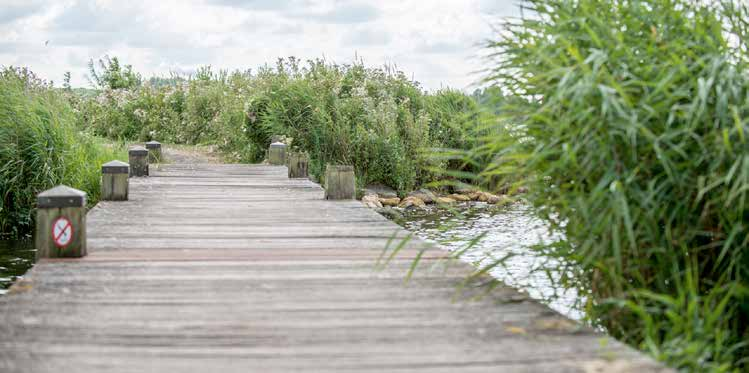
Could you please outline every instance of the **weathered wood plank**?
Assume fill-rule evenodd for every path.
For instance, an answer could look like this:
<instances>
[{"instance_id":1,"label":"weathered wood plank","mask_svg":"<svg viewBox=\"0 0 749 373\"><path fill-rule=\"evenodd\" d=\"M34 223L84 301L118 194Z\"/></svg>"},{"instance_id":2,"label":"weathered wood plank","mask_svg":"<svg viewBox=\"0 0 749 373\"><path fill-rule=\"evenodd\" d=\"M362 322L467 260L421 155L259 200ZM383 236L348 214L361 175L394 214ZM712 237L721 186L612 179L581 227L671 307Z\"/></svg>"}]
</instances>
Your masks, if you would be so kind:
<instances>
[{"instance_id":1,"label":"weathered wood plank","mask_svg":"<svg viewBox=\"0 0 749 373\"><path fill-rule=\"evenodd\" d=\"M465 263L444 260L448 253L417 239L410 240L386 268L376 270L374 265L408 233L355 201L325 201L322 188L306 180L288 180L285 167L250 165L162 165L153 165L148 178L131 179L129 202L102 202L87 214L88 256L80 259L44 259L0 301L0 372L128 372L155 371L205 372L290 371L386 372L654 372L664 370L658 364L616 341L570 321L514 289L501 286L491 290L464 282L473 269ZM418 254L422 258L408 283L404 278Z\"/></svg>"}]
</instances>

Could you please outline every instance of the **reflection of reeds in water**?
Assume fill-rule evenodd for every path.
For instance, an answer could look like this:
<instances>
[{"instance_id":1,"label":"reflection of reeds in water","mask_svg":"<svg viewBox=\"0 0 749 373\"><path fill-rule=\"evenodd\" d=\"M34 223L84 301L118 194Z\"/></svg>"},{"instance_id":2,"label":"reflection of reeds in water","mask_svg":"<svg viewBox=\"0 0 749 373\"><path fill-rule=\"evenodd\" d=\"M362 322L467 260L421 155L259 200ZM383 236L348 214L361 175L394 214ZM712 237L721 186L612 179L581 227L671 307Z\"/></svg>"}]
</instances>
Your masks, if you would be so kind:
<instances>
[{"instance_id":1,"label":"reflection of reeds in water","mask_svg":"<svg viewBox=\"0 0 749 373\"><path fill-rule=\"evenodd\" d=\"M585 300L572 289L568 289L562 284L557 261L541 256L533 247L541 242L551 242L560 238L559 234L554 234L539 220L533 217L529 207L520 202L500 207L477 205L454 205L449 208L435 208L406 211L398 222L421 239L436 242L451 252L446 258L435 262L428 270L435 270L442 266L446 269L456 260L472 263L476 271L465 279L458 290L469 289L474 296L484 294L499 286L509 285L548 305L569 317L580 320L584 317L582 306Z\"/></svg>"},{"instance_id":2,"label":"reflection of reeds in water","mask_svg":"<svg viewBox=\"0 0 749 373\"><path fill-rule=\"evenodd\" d=\"M34 264L35 252L33 248L33 240L27 239L18 241L16 240L0 240L0 295L4 294L16 279L24 275L29 268Z\"/></svg>"}]
</instances>

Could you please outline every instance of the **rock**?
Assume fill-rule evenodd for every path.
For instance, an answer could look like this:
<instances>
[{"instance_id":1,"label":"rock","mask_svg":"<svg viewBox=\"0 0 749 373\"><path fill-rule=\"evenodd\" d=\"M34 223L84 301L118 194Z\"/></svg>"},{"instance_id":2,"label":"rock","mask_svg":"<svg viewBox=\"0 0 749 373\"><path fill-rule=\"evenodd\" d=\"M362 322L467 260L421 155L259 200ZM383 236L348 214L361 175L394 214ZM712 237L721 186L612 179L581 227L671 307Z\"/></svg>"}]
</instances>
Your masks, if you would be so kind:
<instances>
[{"instance_id":1,"label":"rock","mask_svg":"<svg viewBox=\"0 0 749 373\"><path fill-rule=\"evenodd\" d=\"M420 199L425 203L432 203L436 200L437 196L431 191L427 189L419 189L421 190L414 191L408 194L408 197L415 197Z\"/></svg>"},{"instance_id":2,"label":"rock","mask_svg":"<svg viewBox=\"0 0 749 373\"><path fill-rule=\"evenodd\" d=\"M435 201L438 204L443 204L447 205L448 204L452 204L456 202L456 200L448 197L437 197Z\"/></svg>"},{"instance_id":3,"label":"rock","mask_svg":"<svg viewBox=\"0 0 749 373\"><path fill-rule=\"evenodd\" d=\"M475 191L467 194L465 195L471 199L469 200L475 201L479 201L481 196L482 196L482 192Z\"/></svg>"},{"instance_id":4,"label":"rock","mask_svg":"<svg viewBox=\"0 0 749 373\"><path fill-rule=\"evenodd\" d=\"M402 219L403 217L402 213L399 211L390 206L376 209L377 212L389 219L394 220Z\"/></svg>"},{"instance_id":5,"label":"rock","mask_svg":"<svg viewBox=\"0 0 749 373\"><path fill-rule=\"evenodd\" d=\"M471 201L471 198L469 196L462 194L452 194L448 197L456 201L462 202L466 202Z\"/></svg>"},{"instance_id":6,"label":"rock","mask_svg":"<svg viewBox=\"0 0 749 373\"><path fill-rule=\"evenodd\" d=\"M477 200L480 202L489 202L490 198L492 200L494 200L493 195L489 193L481 192L477 192Z\"/></svg>"},{"instance_id":7,"label":"rock","mask_svg":"<svg viewBox=\"0 0 749 373\"><path fill-rule=\"evenodd\" d=\"M487 193L484 194L484 195L486 199L485 203L486 202L490 204L496 204L501 201L501 198L498 196L493 194Z\"/></svg>"},{"instance_id":8,"label":"rock","mask_svg":"<svg viewBox=\"0 0 749 373\"><path fill-rule=\"evenodd\" d=\"M363 197L361 201L368 207L371 208L382 208L383 206L380 202L378 196L375 194L368 194Z\"/></svg>"},{"instance_id":9,"label":"rock","mask_svg":"<svg viewBox=\"0 0 749 373\"><path fill-rule=\"evenodd\" d=\"M394 207L398 206L401 201L401 199L397 197L387 198L381 198L383 197L379 198L379 202L384 206L390 206Z\"/></svg>"},{"instance_id":10,"label":"rock","mask_svg":"<svg viewBox=\"0 0 749 373\"><path fill-rule=\"evenodd\" d=\"M364 194L375 194L381 198L397 198L398 196L395 190L389 187L383 185L377 184L369 185L364 189Z\"/></svg>"},{"instance_id":11,"label":"rock","mask_svg":"<svg viewBox=\"0 0 749 373\"><path fill-rule=\"evenodd\" d=\"M494 194L486 192L480 191L476 191L464 196L465 197L470 198L470 200L488 203L489 204L497 204L501 202L504 203L508 201L507 197L503 196L498 196Z\"/></svg>"},{"instance_id":12,"label":"rock","mask_svg":"<svg viewBox=\"0 0 749 373\"><path fill-rule=\"evenodd\" d=\"M506 196L502 195L503 196L498 196L494 194L485 192L477 192L480 194L478 198L478 201L483 202L485 202L489 204L503 204L509 202L509 200Z\"/></svg>"},{"instance_id":13,"label":"rock","mask_svg":"<svg viewBox=\"0 0 749 373\"><path fill-rule=\"evenodd\" d=\"M398 207L402 208L415 207L424 207L425 205L425 201L420 198L413 196L408 196L402 200L398 206Z\"/></svg>"}]
</instances>

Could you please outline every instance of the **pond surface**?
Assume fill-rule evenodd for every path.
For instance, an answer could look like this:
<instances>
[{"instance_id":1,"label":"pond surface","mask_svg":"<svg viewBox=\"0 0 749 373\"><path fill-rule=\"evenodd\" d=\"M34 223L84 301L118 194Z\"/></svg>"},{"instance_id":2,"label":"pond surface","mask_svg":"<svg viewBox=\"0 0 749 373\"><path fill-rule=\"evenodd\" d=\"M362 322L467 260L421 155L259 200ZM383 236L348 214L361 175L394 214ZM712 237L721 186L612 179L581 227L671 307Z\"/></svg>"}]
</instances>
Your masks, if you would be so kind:
<instances>
[{"instance_id":1,"label":"pond surface","mask_svg":"<svg viewBox=\"0 0 749 373\"><path fill-rule=\"evenodd\" d=\"M460 205L450 210L435 208L405 211L402 219L396 219L401 224L420 238L435 242L452 251L464 249L482 233L486 235L462 255L463 260L478 266L488 265L508 256L503 265L496 266L490 271L491 275L508 285L524 291L533 298L541 301L557 311L575 320L581 320L585 314L577 307L578 295L574 289L567 290L555 284L560 277L559 271L534 271L533 268L546 267L554 267L554 262L542 257L531 248L532 245L558 240L560 236L551 234L544 222L533 216L528 206L522 203L515 203L500 207L479 203Z\"/></svg>"},{"instance_id":2,"label":"pond surface","mask_svg":"<svg viewBox=\"0 0 749 373\"><path fill-rule=\"evenodd\" d=\"M12 283L17 279L22 277L33 264L35 255L33 240L14 241L0 240L0 295L5 294Z\"/></svg>"}]
</instances>

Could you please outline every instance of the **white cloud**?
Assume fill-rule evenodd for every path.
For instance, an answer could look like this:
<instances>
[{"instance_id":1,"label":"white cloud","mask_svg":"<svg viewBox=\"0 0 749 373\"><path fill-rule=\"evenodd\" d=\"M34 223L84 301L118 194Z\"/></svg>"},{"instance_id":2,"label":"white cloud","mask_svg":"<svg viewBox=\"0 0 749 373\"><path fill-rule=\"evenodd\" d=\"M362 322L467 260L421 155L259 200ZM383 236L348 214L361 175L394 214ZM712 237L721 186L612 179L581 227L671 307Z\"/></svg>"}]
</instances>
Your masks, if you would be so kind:
<instances>
[{"instance_id":1,"label":"white cloud","mask_svg":"<svg viewBox=\"0 0 749 373\"><path fill-rule=\"evenodd\" d=\"M61 81L65 71L73 72L73 85L85 86L86 61L108 55L118 57L146 76L154 75L167 76L171 71L188 72L203 64L226 69L247 69L274 62L280 57L295 56L303 60L322 57L340 63L348 63L358 56L368 65L395 65L430 90L447 86L466 89L480 77L473 73L481 68L478 44L492 35L491 26L499 17L519 14L517 0L434 0L427 2L416 0L393 0L374 2L359 0L160 0L62 0L3 0L0 14L0 65L27 66L47 79Z\"/></svg>"}]
</instances>

